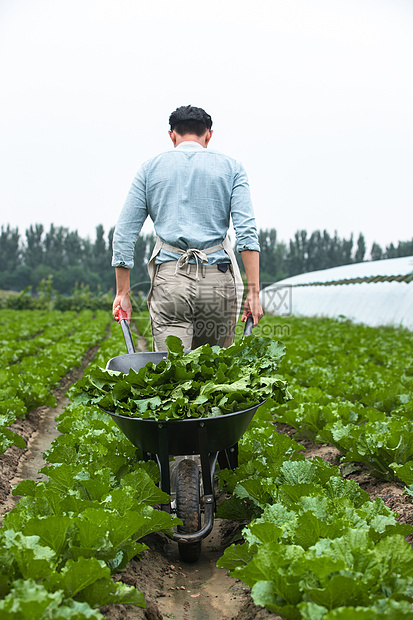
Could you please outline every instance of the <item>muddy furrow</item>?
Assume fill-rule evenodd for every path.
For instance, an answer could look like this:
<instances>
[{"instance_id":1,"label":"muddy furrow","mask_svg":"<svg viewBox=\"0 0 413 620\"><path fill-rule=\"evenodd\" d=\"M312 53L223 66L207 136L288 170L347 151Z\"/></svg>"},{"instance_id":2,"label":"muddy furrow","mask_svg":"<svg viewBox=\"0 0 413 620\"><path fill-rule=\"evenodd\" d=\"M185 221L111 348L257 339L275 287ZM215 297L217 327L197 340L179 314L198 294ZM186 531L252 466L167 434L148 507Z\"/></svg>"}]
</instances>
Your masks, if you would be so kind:
<instances>
[{"instance_id":1,"label":"muddy furrow","mask_svg":"<svg viewBox=\"0 0 413 620\"><path fill-rule=\"evenodd\" d=\"M227 570L216 568L216 562L230 543L239 526L236 522L216 519L212 533L202 542L202 553L200 559L192 564L187 564L180 559L177 545L162 534L149 535L144 541L150 548L142 554L141 559L133 559L126 568L115 577L126 584L132 585L144 592L147 605L146 611L129 605L115 605L101 608L102 612L108 620L156 620L173 617L177 620L261 620L269 618L281 620L279 616L255 605L250 597L250 589L242 582L227 575Z\"/></svg>"}]
</instances>

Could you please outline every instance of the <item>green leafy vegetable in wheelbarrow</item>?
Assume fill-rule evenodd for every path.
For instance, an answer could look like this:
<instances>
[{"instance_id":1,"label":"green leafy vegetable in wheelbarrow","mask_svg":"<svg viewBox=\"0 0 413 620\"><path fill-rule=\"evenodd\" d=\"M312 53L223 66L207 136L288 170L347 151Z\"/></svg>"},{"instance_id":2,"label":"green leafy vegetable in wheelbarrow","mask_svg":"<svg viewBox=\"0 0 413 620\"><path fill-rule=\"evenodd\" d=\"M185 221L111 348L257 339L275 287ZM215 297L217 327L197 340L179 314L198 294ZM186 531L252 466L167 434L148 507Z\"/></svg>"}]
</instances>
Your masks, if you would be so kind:
<instances>
[{"instance_id":1,"label":"green leafy vegetable in wheelbarrow","mask_svg":"<svg viewBox=\"0 0 413 620\"><path fill-rule=\"evenodd\" d=\"M128 374L99 368L94 369L70 390L69 394L74 404L97 404L108 411L127 416L161 420L217 416L247 409L269 398L277 402L283 402L291 398L285 381L276 373L279 363L285 353L285 345L266 337L248 337L225 349L215 346L205 345L185 354L180 339L170 335L166 340L168 348L168 359L155 364L149 363L138 371L131 369Z\"/></svg>"}]
</instances>

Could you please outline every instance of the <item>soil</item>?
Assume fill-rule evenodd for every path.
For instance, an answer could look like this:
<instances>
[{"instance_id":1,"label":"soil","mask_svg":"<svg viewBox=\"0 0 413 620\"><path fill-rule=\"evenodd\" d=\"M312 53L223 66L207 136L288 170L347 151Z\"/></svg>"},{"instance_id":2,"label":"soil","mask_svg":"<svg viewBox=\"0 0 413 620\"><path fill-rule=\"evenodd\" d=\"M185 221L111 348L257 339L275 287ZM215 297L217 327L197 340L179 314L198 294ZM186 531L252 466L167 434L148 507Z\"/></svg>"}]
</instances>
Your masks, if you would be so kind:
<instances>
[{"instance_id":1,"label":"soil","mask_svg":"<svg viewBox=\"0 0 413 620\"><path fill-rule=\"evenodd\" d=\"M166 618L175 618L179 620L261 620L269 618L281 620L279 616L255 605L250 595L250 590L244 583L228 576L225 569L218 569L215 564L240 528L239 523L216 519L212 533L203 542L201 558L193 564L186 564L180 560L177 545L162 534L154 534L143 539L149 548L138 558L134 558L124 570L114 576L115 580L120 580L129 585L133 585L144 593L147 605L146 610L130 605L113 605L102 607L101 611L108 620L160 620ZM70 372L54 391L57 401L57 408L40 407L14 423L11 428L23 436L27 443L25 451L13 446L0 456L0 515L10 510L19 499L11 495L12 487L24 479L40 480L45 477L37 472L44 464L43 453L58 434L55 425L55 418L68 402L65 393L70 384L80 378L84 368L94 356L98 347L93 347L84 358L81 367ZM411 499L403 494L403 485L373 478L362 465L356 464L340 466L340 455L334 447L302 440L306 457L320 456L333 465L339 465L344 477L355 480L372 498L381 497L386 505L399 514L399 521L413 525L413 505ZM296 432L291 426L277 423L278 431L293 437ZM137 350L144 350L144 341L139 340ZM413 537L409 536L407 540L412 543Z\"/></svg>"},{"instance_id":2,"label":"soil","mask_svg":"<svg viewBox=\"0 0 413 620\"><path fill-rule=\"evenodd\" d=\"M242 582L227 575L227 570L216 568L216 562L223 552L224 548L230 544L235 531L240 527L238 523L217 519L212 533L202 542L202 555L198 562L188 564L180 561L177 544L172 542L165 536L157 534L146 537L145 542L149 547L140 560L133 559L125 570L120 572L116 577L129 585L133 585L144 592L147 605L146 610L127 605L115 605L103 607L101 611L108 620L135 619L157 620L167 618L175 618L179 620L263 620L267 618L282 620L279 616L255 605L249 593L250 589Z\"/></svg>"}]
</instances>

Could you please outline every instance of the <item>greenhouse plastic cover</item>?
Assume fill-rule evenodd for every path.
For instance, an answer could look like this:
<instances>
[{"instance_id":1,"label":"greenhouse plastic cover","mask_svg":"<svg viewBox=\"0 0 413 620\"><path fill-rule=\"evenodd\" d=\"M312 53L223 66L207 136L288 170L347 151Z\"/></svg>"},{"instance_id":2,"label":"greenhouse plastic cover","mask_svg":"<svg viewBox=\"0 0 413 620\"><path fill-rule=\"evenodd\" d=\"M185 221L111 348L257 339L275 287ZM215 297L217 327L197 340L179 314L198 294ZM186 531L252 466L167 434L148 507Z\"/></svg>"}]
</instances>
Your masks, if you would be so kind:
<instances>
[{"instance_id":1,"label":"greenhouse plastic cover","mask_svg":"<svg viewBox=\"0 0 413 620\"><path fill-rule=\"evenodd\" d=\"M330 284L318 284L323 283L379 276L403 276L413 273L413 256L354 264L297 275L278 282L262 290L260 295L263 308L274 315L319 316L334 318L343 316L353 321L375 326L385 325L402 326L413 330L413 283L391 281Z\"/></svg>"}]
</instances>

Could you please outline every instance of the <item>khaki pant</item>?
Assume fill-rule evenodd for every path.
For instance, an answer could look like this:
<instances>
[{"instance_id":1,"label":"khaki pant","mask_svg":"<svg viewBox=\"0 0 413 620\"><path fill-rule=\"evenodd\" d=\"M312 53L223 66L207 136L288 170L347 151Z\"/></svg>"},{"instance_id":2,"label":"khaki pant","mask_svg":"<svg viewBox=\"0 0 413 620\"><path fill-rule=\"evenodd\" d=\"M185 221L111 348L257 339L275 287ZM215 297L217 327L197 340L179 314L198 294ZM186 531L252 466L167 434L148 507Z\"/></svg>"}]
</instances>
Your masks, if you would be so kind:
<instances>
[{"instance_id":1,"label":"khaki pant","mask_svg":"<svg viewBox=\"0 0 413 620\"><path fill-rule=\"evenodd\" d=\"M193 349L205 344L227 347L234 342L236 320L236 292L233 274L230 268L224 273L217 269L217 265L199 265L198 270L199 282L196 276L196 265L186 265L175 274L176 262L166 262L156 267L150 304L150 312L154 351L167 351L165 340L168 335L178 336L182 340L185 350Z\"/></svg>"}]
</instances>

